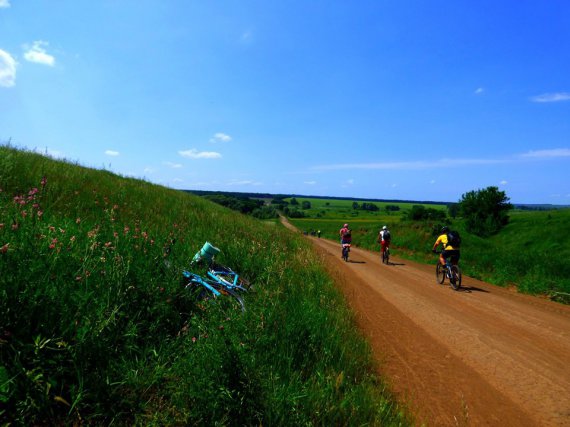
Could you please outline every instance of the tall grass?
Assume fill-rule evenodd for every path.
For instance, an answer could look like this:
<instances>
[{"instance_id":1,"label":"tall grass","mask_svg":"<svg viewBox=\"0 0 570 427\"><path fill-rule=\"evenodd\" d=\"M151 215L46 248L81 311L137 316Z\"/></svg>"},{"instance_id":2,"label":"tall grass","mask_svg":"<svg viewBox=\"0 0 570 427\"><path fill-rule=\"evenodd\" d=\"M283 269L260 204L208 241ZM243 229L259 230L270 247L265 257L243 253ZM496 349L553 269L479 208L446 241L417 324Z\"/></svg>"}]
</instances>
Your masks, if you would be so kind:
<instances>
[{"instance_id":1,"label":"tall grass","mask_svg":"<svg viewBox=\"0 0 570 427\"><path fill-rule=\"evenodd\" d=\"M20 150L2 145L0 159L0 421L17 425L51 424L212 425L404 425L408 423L376 375L369 348L354 327L352 316L308 243L299 236L230 211L195 196ZM247 312L228 311L217 300L197 301L180 284L181 271L206 240L222 248L218 260L249 278L257 291L246 296Z\"/></svg>"}]
</instances>

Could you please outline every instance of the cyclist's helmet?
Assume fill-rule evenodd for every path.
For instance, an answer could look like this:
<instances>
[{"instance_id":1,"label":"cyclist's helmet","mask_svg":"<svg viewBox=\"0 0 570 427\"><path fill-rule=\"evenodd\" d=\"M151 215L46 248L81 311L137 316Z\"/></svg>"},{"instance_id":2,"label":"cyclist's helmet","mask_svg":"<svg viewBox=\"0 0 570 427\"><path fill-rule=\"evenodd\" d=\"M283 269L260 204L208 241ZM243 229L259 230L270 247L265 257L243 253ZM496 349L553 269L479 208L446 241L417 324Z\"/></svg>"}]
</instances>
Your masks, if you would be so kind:
<instances>
[{"instance_id":1,"label":"cyclist's helmet","mask_svg":"<svg viewBox=\"0 0 570 427\"><path fill-rule=\"evenodd\" d=\"M345 228L348 228L349 224L347 223L345 224L344 225L343 227Z\"/></svg>"},{"instance_id":2,"label":"cyclist's helmet","mask_svg":"<svg viewBox=\"0 0 570 427\"><path fill-rule=\"evenodd\" d=\"M447 233L449 231L449 227L445 226L443 227L442 227L441 231L442 235L443 233Z\"/></svg>"},{"instance_id":3,"label":"cyclist's helmet","mask_svg":"<svg viewBox=\"0 0 570 427\"><path fill-rule=\"evenodd\" d=\"M387 229L387 227L385 224L382 229L385 230Z\"/></svg>"}]
</instances>

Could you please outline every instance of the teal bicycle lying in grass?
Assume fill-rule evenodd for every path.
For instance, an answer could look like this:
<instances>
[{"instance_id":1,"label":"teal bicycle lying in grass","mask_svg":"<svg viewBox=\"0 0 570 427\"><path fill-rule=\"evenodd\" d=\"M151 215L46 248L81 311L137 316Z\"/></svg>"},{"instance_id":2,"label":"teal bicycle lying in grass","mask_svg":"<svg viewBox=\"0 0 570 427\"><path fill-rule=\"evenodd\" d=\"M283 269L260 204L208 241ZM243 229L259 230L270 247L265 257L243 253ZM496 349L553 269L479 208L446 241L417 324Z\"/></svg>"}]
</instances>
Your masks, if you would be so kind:
<instances>
[{"instance_id":1,"label":"teal bicycle lying in grass","mask_svg":"<svg viewBox=\"0 0 570 427\"><path fill-rule=\"evenodd\" d=\"M186 270L183 271L184 284L186 289L190 289L197 293L196 298L203 299L217 298L221 296L228 296L230 300L230 304L237 306L243 311L245 311L245 306L240 293L250 290L251 284L245 279L228 267L214 263L213 257L221 251L208 242L206 242L203 247L193 258L191 265L206 264L207 268L206 277L200 275Z\"/></svg>"},{"instance_id":2,"label":"teal bicycle lying in grass","mask_svg":"<svg viewBox=\"0 0 570 427\"><path fill-rule=\"evenodd\" d=\"M234 290L221 281L204 277L186 270L183 270L183 277L185 288L195 294L196 299L201 300L208 300L213 298L226 297L229 298L220 298L218 301L229 308L238 308L242 311L245 311L245 305L240 295Z\"/></svg>"}]
</instances>

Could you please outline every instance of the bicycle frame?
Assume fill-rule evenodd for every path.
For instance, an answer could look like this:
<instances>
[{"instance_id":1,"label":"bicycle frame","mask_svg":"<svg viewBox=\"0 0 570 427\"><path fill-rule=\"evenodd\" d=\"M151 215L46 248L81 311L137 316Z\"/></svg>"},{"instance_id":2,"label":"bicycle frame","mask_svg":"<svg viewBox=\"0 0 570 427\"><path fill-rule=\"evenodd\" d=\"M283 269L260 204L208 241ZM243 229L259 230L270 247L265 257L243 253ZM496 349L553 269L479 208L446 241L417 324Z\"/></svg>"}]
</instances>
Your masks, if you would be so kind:
<instances>
[{"instance_id":1,"label":"bicycle frame","mask_svg":"<svg viewBox=\"0 0 570 427\"><path fill-rule=\"evenodd\" d=\"M183 271L183 276L189 280L185 287L187 288L193 285L202 287L216 299L221 295L226 296L230 299L228 300L221 298L220 301L234 301L238 303L241 310L243 313L245 310L245 305L242 299L235 290L218 280L213 280L188 271Z\"/></svg>"},{"instance_id":2,"label":"bicycle frame","mask_svg":"<svg viewBox=\"0 0 570 427\"><path fill-rule=\"evenodd\" d=\"M192 284L196 284L203 287L211 293L216 297L220 296L221 293L201 277L201 276L191 272L184 270L182 275L190 281L184 286L187 288Z\"/></svg>"},{"instance_id":3,"label":"bicycle frame","mask_svg":"<svg viewBox=\"0 0 570 427\"><path fill-rule=\"evenodd\" d=\"M438 257L436 268L436 279L438 283L443 284L446 277L448 278L451 286L454 290L458 290L461 286L462 278L461 270L456 262L454 265L450 260L445 260L447 261L445 265L442 265ZM442 252L437 252L440 254Z\"/></svg>"},{"instance_id":4,"label":"bicycle frame","mask_svg":"<svg viewBox=\"0 0 570 427\"><path fill-rule=\"evenodd\" d=\"M207 273L208 277L217 282L221 285L228 288L241 291L247 291L246 288L238 284L239 275L230 269L226 268L219 270L211 267Z\"/></svg>"}]
</instances>

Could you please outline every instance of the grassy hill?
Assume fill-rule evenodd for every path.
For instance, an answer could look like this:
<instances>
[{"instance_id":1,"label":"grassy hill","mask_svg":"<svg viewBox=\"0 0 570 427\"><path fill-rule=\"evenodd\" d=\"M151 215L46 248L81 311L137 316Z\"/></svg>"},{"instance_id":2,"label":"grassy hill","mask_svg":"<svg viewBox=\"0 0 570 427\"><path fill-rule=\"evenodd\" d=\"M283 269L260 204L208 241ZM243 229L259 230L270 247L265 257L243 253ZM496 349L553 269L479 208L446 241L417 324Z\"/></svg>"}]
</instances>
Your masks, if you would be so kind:
<instances>
[{"instance_id":1,"label":"grassy hill","mask_svg":"<svg viewBox=\"0 0 570 427\"><path fill-rule=\"evenodd\" d=\"M354 329L352 316L307 241L274 224L267 224L233 212L193 195L0 145L0 422L21 425L117 424L132 425L407 425L407 421L376 376L367 344ZM206 240L222 249L218 259L252 281L256 291L245 296L246 312L229 311L215 300L197 301L181 285L181 271Z\"/></svg>"}]
</instances>

